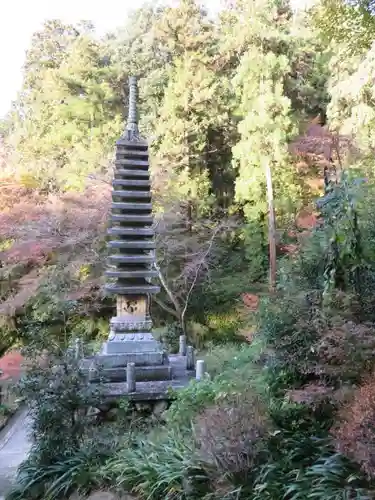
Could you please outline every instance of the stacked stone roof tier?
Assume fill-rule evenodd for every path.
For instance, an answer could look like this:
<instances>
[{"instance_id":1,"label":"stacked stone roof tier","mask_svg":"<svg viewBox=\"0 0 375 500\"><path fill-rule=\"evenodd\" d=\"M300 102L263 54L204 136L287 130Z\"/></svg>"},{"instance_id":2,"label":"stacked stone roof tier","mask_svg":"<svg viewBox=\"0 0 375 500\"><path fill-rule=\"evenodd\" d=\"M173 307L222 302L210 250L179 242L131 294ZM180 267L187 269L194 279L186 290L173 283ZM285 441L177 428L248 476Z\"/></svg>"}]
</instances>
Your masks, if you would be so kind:
<instances>
[{"instance_id":1,"label":"stacked stone roof tier","mask_svg":"<svg viewBox=\"0 0 375 500\"><path fill-rule=\"evenodd\" d=\"M106 272L106 277L115 281L106 285L107 292L122 295L153 294L159 292L159 287L151 283L151 279L157 276L157 272L154 268L155 237L153 225L148 147L147 143L143 140L131 140L121 139L117 143L115 166L113 183L111 213L110 220L111 226L108 230L109 240L108 245L111 250L109 261L110 268Z\"/></svg>"}]
</instances>

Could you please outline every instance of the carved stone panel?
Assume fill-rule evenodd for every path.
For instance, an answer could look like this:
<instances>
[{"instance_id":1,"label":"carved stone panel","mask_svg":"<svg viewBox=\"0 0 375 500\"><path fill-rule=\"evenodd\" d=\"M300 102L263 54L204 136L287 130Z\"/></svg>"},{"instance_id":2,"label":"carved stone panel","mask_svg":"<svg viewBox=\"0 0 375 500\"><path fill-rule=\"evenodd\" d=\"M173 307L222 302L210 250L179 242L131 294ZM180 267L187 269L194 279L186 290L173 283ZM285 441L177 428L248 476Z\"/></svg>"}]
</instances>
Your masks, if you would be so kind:
<instances>
[{"instance_id":1,"label":"carved stone panel","mask_svg":"<svg viewBox=\"0 0 375 500\"><path fill-rule=\"evenodd\" d=\"M147 311L147 302L148 298L145 296L132 297L122 296L117 296L117 316L126 317L130 317L135 315L139 317L141 315L145 318Z\"/></svg>"}]
</instances>

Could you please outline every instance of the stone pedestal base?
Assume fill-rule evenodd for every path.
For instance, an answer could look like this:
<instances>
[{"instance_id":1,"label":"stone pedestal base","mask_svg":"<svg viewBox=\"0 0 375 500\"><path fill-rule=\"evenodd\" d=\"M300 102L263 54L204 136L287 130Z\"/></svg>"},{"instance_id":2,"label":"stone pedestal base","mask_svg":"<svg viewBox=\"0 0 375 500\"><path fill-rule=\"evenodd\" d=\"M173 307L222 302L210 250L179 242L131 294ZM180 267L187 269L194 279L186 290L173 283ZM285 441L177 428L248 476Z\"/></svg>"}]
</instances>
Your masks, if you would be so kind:
<instances>
[{"instance_id":1,"label":"stone pedestal base","mask_svg":"<svg viewBox=\"0 0 375 500\"><path fill-rule=\"evenodd\" d=\"M104 366L100 361L104 361L104 365L106 360L100 356L98 356L91 360L90 366L86 367L88 372L93 360L99 370L90 375L90 382L99 382L102 376L108 382L127 382L127 366L118 366L112 367ZM136 382L143 382L164 381L171 380L172 376L172 370L169 364L154 366L135 366L135 376Z\"/></svg>"},{"instance_id":2,"label":"stone pedestal base","mask_svg":"<svg viewBox=\"0 0 375 500\"><path fill-rule=\"evenodd\" d=\"M111 332L107 342L102 347L101 354L105 355L116 354L148 353L161 354L163 353L162 345L154 339L151 333L147 332L142 333L138 332L133 334L131 333L113 333Z\"/></svg>"},{"instance_id":3,"label":"stone pedestal base","mask_svg":"<svg viewBox=\"0 0 375 500\"><path fill-rule=\"evenodd\" d=\"M136 366L156 365L156 366L164 364L165 354L163 351L128 352L124 352L118 351L109 352L104 345L102 351L97 355L97 359L100 359L101 364L106 368L110 368L114 367L125 366L129 363L132 362L136 364Z\"/></svg>"},{"instance_id":4,"label":"stone pedestal base","mask_svg":"<svg viewBox=\"0 0 375 500\"><path fill-rule=\"evenodd\" d=\"M112 347L112 343L109 342L104 344L101 352L95 356L89 358L85 358L82 362L82 368L89 373L91 382L98 381L101 376L107 381L114 382L122 382L126 381L126 368L129 363L135 363L135 375L136 381L169 381L172 377L172 371L167 354L161 348L156 342L159 350L150 351L146 350L147 345L142 344L140 352L135 352L136 346L129 342L127 352L108 352L108 344ZM119 344L124 346L124 342Z\"/></svg>"}]
</instances>

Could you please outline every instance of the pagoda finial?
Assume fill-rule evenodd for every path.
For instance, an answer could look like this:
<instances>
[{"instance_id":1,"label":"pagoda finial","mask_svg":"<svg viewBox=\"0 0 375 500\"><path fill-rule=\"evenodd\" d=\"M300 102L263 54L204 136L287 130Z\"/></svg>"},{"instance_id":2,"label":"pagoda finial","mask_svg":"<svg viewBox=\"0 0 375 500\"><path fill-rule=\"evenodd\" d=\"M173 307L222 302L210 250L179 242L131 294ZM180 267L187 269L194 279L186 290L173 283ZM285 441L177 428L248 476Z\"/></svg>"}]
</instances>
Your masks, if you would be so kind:
<instances>
[{"instance_id":1,"label":"pagoda finial","mask_svg":"<svg viewBox=\"0 0 375 500\"><path fill-rule=\"evenodd\" d=\"M138 118L137 113L137 99L138 95L137 80L137 76L129 76L129 99L128 120L126 130L126 135L128 140L139 140Z\"/></svg>"}]
</instances>

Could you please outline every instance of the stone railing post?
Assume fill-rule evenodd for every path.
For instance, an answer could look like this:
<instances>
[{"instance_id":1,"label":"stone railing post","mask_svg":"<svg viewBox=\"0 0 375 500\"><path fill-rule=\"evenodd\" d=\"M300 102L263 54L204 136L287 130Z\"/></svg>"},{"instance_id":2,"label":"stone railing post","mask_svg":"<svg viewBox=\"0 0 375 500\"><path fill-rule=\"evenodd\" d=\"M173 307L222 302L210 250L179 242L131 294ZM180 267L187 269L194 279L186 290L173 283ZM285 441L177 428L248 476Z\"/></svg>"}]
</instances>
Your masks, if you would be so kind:
<instances>
[{"instance_id":1,"label":"stone railing post","mask_svg":"<svg viewBox=\"0 0 375 500\"><path fill-rule=\"evenodd\" d=\"M186 353L186 366L187 370L194 370L195 366L195 355L194 348L191 346L187 346Z\"/></svg>"},{"instance_id":2,"label":"stone railing post","mask_svg":"<svg viewBox=\"0 0 375 500\"><path fill-rule=\"evenodd\" d=\"M187 347L186 344L186 337L185 335L181 335L179 338L179 355L181 356L185 356L186 354Z\"/></svg>"},{"instance_id":3,"label":"stone railing post","mask_svg":"<svg viewBox=\"0 0 375 500\"><path fill-rule=\"evenodd\" d=\"M196 380L201 380L204 378L206 371L206 364L204 360L197 360L196 365Z\"/></svg>"},{"instance_id":4,"label":"stone railing post","mask_svg":"<svg viewBox=\"0 0 375 500\"><path fill-rule=\"evenodd\" d=\"M129 393L135 392L136 390L136 386L135 367L135 363L130 361L127 365L127 388Z\"/></svg>"}]
</instances>

